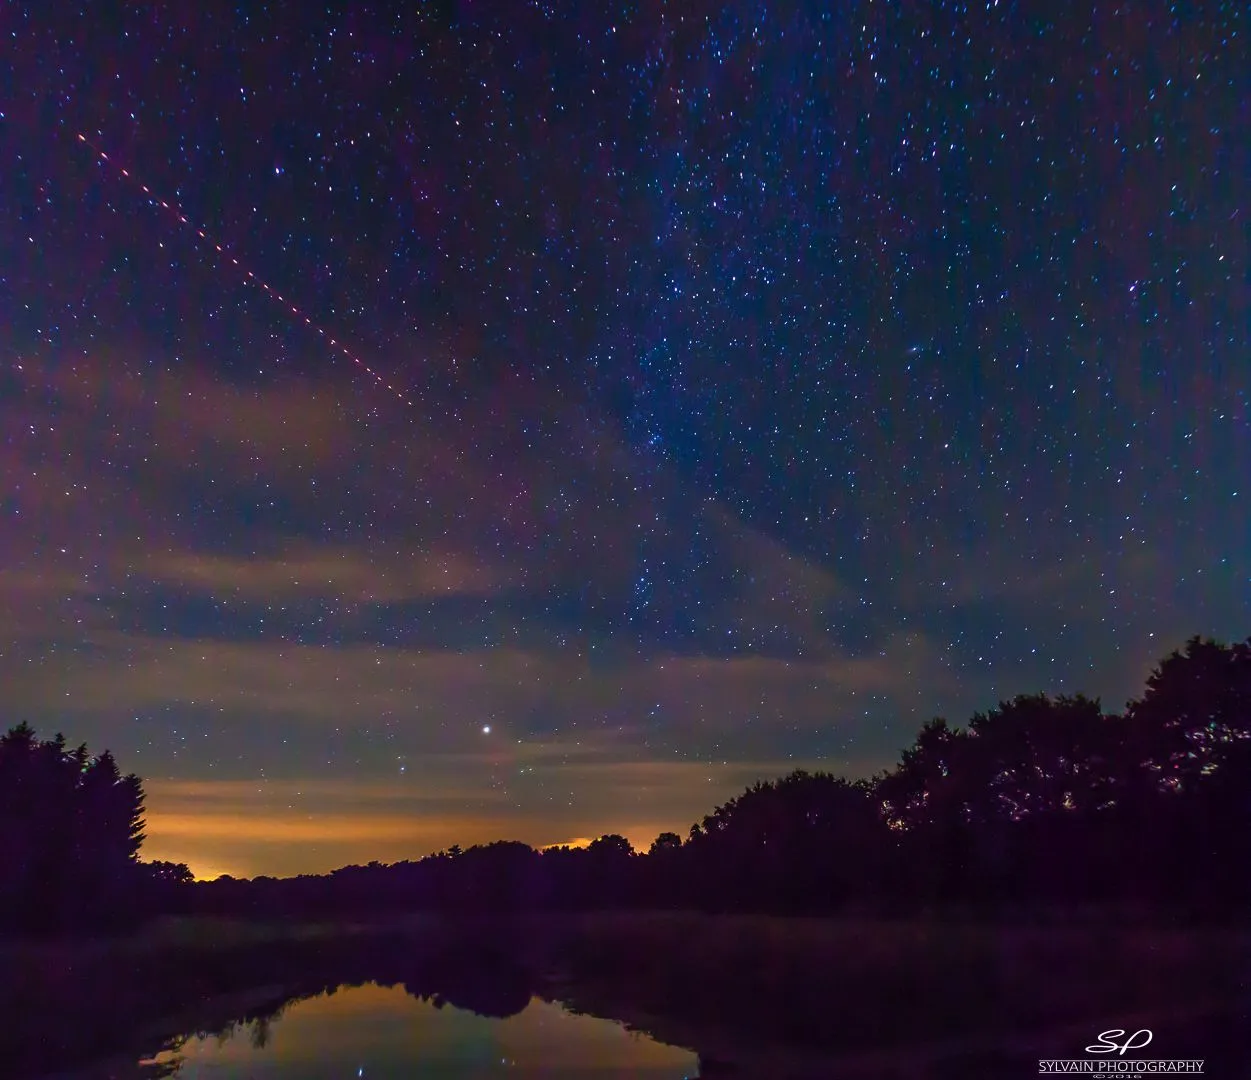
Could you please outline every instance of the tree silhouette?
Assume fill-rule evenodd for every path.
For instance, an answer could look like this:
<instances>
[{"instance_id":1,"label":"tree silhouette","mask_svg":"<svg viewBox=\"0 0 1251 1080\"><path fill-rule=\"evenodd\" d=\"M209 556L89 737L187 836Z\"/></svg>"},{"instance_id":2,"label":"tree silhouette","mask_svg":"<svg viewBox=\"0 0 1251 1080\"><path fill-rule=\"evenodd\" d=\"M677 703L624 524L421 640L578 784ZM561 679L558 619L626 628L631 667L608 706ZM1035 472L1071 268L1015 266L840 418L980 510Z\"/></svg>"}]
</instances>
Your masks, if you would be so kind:
<instances>
[{"instance_id":1,"label":"tree silhouette","mask_svg":"<svg viewBox=\"0 0 1251 1080\"><path fill-rule=\"evenodd\" d=\"M1161 661L1123 715L1105 715L1098 700L1078 696L1021 695L975 715L960 728L939 717L924 724L895 767L866 782L802 770L753 785L691 825L687 836L665 831L640 855L621 834L602 835L586 847L537 850L515 840L459 848L392 865L348 866L326 875L192 883L186 866L137 861L144 835L142 783L122 774L112 756L69 747L60 735L41 743L27 724L0 736L0 915L13 931L92 924L128 910L197 910L260 917L381 914L427 909L459 914L650 907L805 914L831 913L854 903L877 911L955 905L989 911L1106 902L1169 911L1228 913L1251 902L1251 875L1245 855L1251 827L1251 641L1231 646L1195 637Z\"/></svg>"},{"instance_id":2,"label":"tree silhouette","mask_svg":"<svg viewBox=\"0 0 1251 1080\"><path fill-rule=\"evenodd\" d=\"M1125 845L1137 854L1137 877L1156 903L1233 907L1251 901L1251 874L1246 863L1247 838L1251 833L1251 640L1231 646L1196 636L1164 659L1150 674L1143 697L1127 704L1123 761L1128 776L1122 818Z\"/></svg>"},{"instance_id":3,"label":"tree silhouette","mask_svg":"<svg viewBox=\"0 0 1251 1080\"><path fill-rule=\"evenodd\" d=\"M0 737L0 863L6 870L0 878L0 912L9 926L31 930L44 930L107 921L137 900L135 891L141 878L137 856L143 839L143 790L137 776L122 776L108 751L93 759L83 745L69 750L62 735L40 742L29 725L22 722Z\"/></svg>"},{"instance_id":4,"label":"tree silhouette","mask_svg":"<svg viewBox=\"0 0 1251 1080\"><path fill-rule=\"evenodd\" d=\"M681 837L675 832L667 831L659 834L650 847L648 854L652 856L675 852L681 848L682 842Z\"/></svg>"},{"instance_id":5,"label":"tree silhouette","mask_svg":"<svg viewBox=\"0 0 1251 1080\"><path fill-rule=\"evenodd\" d=\"M827 773L810 773L800 770L776 781L759 782L705 817L698 833L693 832L689 847L712 907L744 907L756 910L826 910L839 905L860 886L874 880L875 864L887 847L886 829L874 802L871 785L852 783Z\"/></svg>"},{"instance_id":6,"label":"tree silhouette","mask_svg":"<svg viewBox=\"0 0 1251 1080\"><path fill-rule=\"evenodd\" d=\"M955 772L964 789L963 811L969 819L984 822L999 819L1019 821L1031 815L1097 809L1112 802L1111 760L1114 753L1115 731L1102 712L1099 702L1082 696L1053 698L1041 695L1019 696L971 719Z\"/></svg>"},{"instance_id":7,"label":"tree silhouette","mask_svg":"<svg viewBox=\"0 0 1251 1080\"><path fill-rule=\"evenodd\" d=\"M594 857L607 860L628 858L634 855L634 850L628 839L618 834L606 834L590 842L588 846L588 853Z\"/></svg>"},{"instance_id":8,"label":"tree silhouette","mask_svg":"<svg viewBox=\"0 0 1251 1080\"><path fill-rule=\"evenodd\" d=\"M1144 755L1148 767L1164 787L1174 790L1194 790L1229 764L1242 759L1251 736L1251 639L1231 647L1195 636L1187 642L1183 651L1174 651L1151 672L1143 698L1130 703L1127 710L1135 750Z\"/></svg>"}]
</instances>

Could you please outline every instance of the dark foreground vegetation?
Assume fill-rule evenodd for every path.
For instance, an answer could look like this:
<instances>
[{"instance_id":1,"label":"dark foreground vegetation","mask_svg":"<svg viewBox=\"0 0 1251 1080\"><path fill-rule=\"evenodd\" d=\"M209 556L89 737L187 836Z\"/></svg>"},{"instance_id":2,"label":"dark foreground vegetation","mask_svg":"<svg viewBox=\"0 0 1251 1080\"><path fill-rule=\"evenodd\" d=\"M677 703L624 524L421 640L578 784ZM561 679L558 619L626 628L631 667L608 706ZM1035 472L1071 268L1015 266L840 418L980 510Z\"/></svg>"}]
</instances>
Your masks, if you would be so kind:
<instances>
[{"instance_id":1,"label":"dark foreground vegetation","mask_svg":"<svg viewBox=\"0 0 1251 1080\"><path fill-rule=\"evenodd\" d=\"M177 1046L185 1035L221 1033L245 1025L257 1042L291 1002L370 982L402 987L415 997L503 1018L521 1011L535 995L593 1015L613 1018L700 1055L702 1077L894 1077L923 1078L1026 1075L1039 1057L1077 1056L1095 1033L1115 1027L1151 1028L1160 1056L1204 1058L1208 1075L1248 1075L1246 978L1251 944L1247 934L1143 927L999 927L949 921L868 921L685 914L604 913L453 918L428 916L369 926L297 927L193 920L157 923L132 940L119 937L84 950L59 942L25 943L2 952L7 978L0 980L0 1060L14 1080L106 1061L102 1070L72 1075L123 1079L161 1074L135 1066L140 1059Z\"/></svg>"},{"instance_id":2,"label":"dark foreground vegetation","mask_svg":"<svg viewBox=\"0 0 1251 1080\"><path fill-rule=\"evenodd\" d=\"M108 753L94 759L58 738L40 743L26 724L0 738L0 923L18 934L127 927L159 913L198 913L258 918L391 916L419 911L487 914L627 909L814 915L850 911L889 916L943 909L987 916L1096 906L1172 918L1239 919L1246 913L1251 887L1251 641L1230 646L1194 638L1154 669L1142 696L1114 715L1086 697L1020 696L956 728L939 718L926 724L895 769L861 782L805 771L753 786L691 827L686 837L663 833L643 855L620 836L603 836L584 849L536 849L508 840L389 865L349 866L327 875L193 883L185 866L138 861L143 834L143 790L138 777L122 776Z\"/></svg>"},{"instance_id":3,"label":"dark foreground vegetation","mask_svg":"<svg viewBox=\"0 0 1251 1080\"><path fill-rule=\"evenodd\" d=\"M933 1075L1018 1033L1053 1032L1042 1054L1071 1054L1092 1034L1145 1017L1171 1055L1245 1062L1250 956L1245 921L1251 894L1251 642L1229 646L1195 638L1156 667L1141 697L1114 716L1086 697L1018 697L956 729L940 719L926 725L894 769L863 782L801 772L750 788L680 835L664 834L643 854L615 835L580 849L535 850L512 841L442 852L408 863L346 867L329 875L193 883L185 866L141 861L144 789L106 754L97 758L19 725L0 739L0 923L0 1059L8 1076L29 1076L114 1054L132 1062L182 1033L271 1018L284 1003L341 985L377 981L496 1016L518 1011L534 993L629 1023L702 1054L706 1076L728 1074L724 1061L778 1077L784 1055L857 1058L881 1051L916 1054L900 1075ZM1057 1025L1077 1024L1071 1043L1055 1044Z\"/></svg>"}]
</instances>

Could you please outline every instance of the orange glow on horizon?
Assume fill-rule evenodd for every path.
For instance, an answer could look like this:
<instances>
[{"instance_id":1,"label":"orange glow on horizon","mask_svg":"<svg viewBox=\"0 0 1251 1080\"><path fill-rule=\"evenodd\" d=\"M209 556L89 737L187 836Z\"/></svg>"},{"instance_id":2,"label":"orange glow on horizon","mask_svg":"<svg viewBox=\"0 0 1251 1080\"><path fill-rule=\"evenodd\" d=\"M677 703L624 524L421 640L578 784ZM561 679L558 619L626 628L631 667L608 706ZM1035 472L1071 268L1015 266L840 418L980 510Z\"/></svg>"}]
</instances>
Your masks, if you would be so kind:
<instances>
[{"instance_id":1,"label":"orange glow on horizon","mask_svg":"<svg viewBox=\"0 0 1251 1080\"><path fill-rule=\"evenodd\" d=\"M548 772L551 781L577 786L576 805L554 805L543 797L525 800L482 782L482 774L497 767L493 754L447 754L414 761L403 776L283 778L161 779L147 781L147 838L140 857L185 863L197 879L209 880L225 874L238 878L328 873L343 866L414 861L456 845L463 849L499 841L519 841L539 850L558 846L584 847L605 834L623 835L637 852L646 852L662 831L686 836L691 824L759 778L777 776L789 771L779 763L708 763L583 760L552 760L548 744L532 743L516 751L527 777Z\"/></svg>"},{"instance_id":2,"label":"orange glow on horizon","mask_svg":"<svg viewBox=\"0 0 1251 1080\"><path fill-rule=\"evenodd\" d=\"M343 866L416 860L455 845L466 848L499 840L519 840L541 851L558 847L585 848L600 835L615 833L626 837L637 852L646 852L659 832L673 831L683 835L689 823L658 823L651 825L606 826L593 836L577 836L552 842L547 838L560 830L549 822L517 823L502 817L418 818L384 814L326 812L309 817L263 813L187 812L149 815L148 836L140 856L145 860L161 860L187 864L197 881L210 881L224 875L239 878L263 876L284 877L307 873L327 873Z\"/></svg>"}]
</instances>

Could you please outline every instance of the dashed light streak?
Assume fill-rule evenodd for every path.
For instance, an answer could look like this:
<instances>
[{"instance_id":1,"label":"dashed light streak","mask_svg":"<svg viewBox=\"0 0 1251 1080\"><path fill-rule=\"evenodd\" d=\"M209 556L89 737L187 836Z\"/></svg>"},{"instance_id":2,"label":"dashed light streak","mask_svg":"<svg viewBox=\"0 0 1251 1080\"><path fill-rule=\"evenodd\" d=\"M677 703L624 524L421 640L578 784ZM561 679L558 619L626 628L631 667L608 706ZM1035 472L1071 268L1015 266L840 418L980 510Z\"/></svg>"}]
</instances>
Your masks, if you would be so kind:
<instances>
[{"instance_id":1,"label":"dashed light streak","mask_svg":"<svg viewBox=\"0 0 1251 1080\"><path fill-rule=\"evenodd\" d=\"M77 140L95 153L100 161L139 188L153 206L157 206L171 215L183 226L191 230L203 241L213 247L218 255L241 273L245 282L259 288L279 304L288 314L324 339L332 351L343 356L360 370L374 379L379 386L388 391L407 405L412 406L413 402L402 389L397 388L357 356L353 351L314 322L307 314L241 263L229 250L188 219L178 206L163 199L127 169L112 161L106 153L80 133Z\"/></svg>"}]
</instances>

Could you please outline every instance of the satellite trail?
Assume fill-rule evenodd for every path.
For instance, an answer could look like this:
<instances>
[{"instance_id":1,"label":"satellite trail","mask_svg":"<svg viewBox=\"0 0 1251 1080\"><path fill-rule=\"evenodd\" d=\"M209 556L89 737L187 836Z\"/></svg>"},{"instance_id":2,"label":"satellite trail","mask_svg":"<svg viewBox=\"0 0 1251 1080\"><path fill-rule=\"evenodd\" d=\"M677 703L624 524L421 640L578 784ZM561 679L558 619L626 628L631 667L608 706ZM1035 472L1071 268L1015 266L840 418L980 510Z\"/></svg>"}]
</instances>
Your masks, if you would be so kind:
<instances>
[{"instance_id":1,"label":"satellite trail","mask_svg":"<svg viewBox=\"0 0 1251 1080\"><path fill-rule=\"evenodd\" d=\"M188 218L177 205L163 199L139 178L110 158L108 154L80 132L77 136L78 141L92 151L104 165L118 174L141 191L150 204L165 211L202 240L213 247L222 260L222 264L238 271L245 282L258 288L271 298L296 322L304 325L324 339L333 353L340 354L391 394L410 407L414 404L410 397L363 361L342 342L332 336L297 306L259 277L226 248Z\"/></svg>"}]
</instances>

